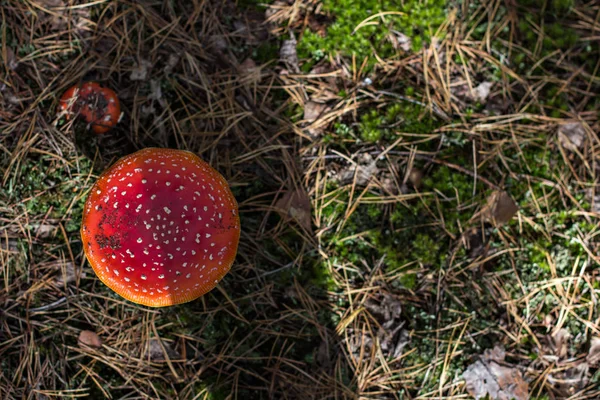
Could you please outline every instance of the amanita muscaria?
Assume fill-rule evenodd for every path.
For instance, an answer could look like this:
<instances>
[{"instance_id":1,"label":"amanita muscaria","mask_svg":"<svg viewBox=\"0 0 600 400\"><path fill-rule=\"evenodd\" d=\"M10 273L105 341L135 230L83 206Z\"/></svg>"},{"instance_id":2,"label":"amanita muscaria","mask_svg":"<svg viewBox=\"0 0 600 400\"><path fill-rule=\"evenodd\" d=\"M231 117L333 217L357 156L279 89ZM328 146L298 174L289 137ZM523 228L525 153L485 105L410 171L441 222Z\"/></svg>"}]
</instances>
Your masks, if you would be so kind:
<instances>
[{"instance_id":1,"label":"amanita muscaria","mask_svg":"<svg viewBox=\"0 0 600 400\"><path fill-rule=\"evenodd\" d=\"M91 190L84 209L81 233L85 253L99 279L122 297L139 304L156 307L168 306L192 301L210 291L228 273L236 255L240 234L240 223L237 203L225 179L214 169L191 152L171 149L146 148L121 159L102 174Z\"/></svg>"},{"instance_id":2,"label":"amanita muscaria","mask_svg":"<svg viewBox=\"0 0 600 400\"><path fill-rule=\"evenodd\" d=\"M65 113L67 118L71 118L73 114L81 115L89 125L94 133L102 134L107 132L119 122L121 112L119 100L115 92L109 88L103 87L98 82L87 82L72 86L62 95L59 104L59 110Z\"/></svg>"}]
</instances>

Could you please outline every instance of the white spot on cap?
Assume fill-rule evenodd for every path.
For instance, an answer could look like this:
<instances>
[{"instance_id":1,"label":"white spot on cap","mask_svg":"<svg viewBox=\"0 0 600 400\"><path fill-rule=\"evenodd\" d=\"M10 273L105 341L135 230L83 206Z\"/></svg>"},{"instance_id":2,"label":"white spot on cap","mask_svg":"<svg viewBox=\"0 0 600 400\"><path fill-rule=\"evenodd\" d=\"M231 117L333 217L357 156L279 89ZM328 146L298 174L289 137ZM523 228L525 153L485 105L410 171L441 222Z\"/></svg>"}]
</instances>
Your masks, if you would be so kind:
<instances>
[{"instance_id":1,"label":"white spot on cap","mask_svg":"<svg viewBox=\"0 0 600 400\"><path fill-rule=\"evenodd\" d=\"M143 274L142 273L141 278L142 280L146 280L147 278L147 276Z\"/></svg>"}]
</instances>

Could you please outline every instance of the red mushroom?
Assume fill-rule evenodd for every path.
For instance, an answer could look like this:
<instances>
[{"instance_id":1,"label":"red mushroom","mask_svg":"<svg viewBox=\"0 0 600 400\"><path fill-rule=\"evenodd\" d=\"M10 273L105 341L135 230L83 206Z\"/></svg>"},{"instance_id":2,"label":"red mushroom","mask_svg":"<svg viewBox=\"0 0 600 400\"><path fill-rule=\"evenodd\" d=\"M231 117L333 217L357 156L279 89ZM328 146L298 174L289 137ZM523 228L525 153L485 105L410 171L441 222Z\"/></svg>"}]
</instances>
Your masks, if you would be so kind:
<instances>
[{"instance_id":1,"label":"red mushroom","mask_svg":"<svg viewBox=\"0 0 600 400\"><path fill-rule=\"evenodd\" d=\"M119 101L115 92L108 88L100 86L97 82L87 82L80 85L78 84L73 86L66 91L61 98L59 104L59 110L65 113L67 118L71 118L73 114L80 114L90 126L93 132L97 134L102 134L108 132L119 120L121 111Z\"/></svg>"},{"instance_id":2,"label":"red mushroom","mask_svg":"<svg viewBox=\"0 0 600 400\"><path fill-rule=\"evenodd\" d=\"M237 203L225 179L214 169L191 152L171 149L147 148L122 158L102 174L91 190L84 208L81 235L86 256L100 280L121 296L136 303L154 307L168 306L192 301L210 291L228 273L236 255L240 234L240 225Z\"/></svg>"}]
</instances>

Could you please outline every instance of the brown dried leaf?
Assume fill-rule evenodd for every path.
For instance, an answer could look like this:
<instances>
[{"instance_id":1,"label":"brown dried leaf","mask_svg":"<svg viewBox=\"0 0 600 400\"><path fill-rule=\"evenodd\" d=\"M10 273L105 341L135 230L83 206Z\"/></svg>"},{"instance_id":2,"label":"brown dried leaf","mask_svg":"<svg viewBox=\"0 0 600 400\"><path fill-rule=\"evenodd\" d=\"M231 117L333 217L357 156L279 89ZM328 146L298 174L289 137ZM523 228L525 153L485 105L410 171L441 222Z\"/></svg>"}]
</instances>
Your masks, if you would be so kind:
<instances>
[{"instance_id":1,"label":"brown dried leaf","mask_svg":"<svg viewBox=\"0 0 600 400\"><path fill-rule=\"evenodd\" d=\"M280 49L280 59L285 63L287 68L291 70L295 73L300 73L299 62L296 49L297 42L292 32L291 39L283 41L282 45Z\"/></svg>"},{"instance_id":2,"label":"brown dried leaf","mask_svg":"<svg viewBox=\"0 0 600 400\"><path fill-rule=\"evenodd\" d=\"M142 58L136 68L132 71L130 75L130 79L133 81L144 81L148 78L150 69L151 69L152 65L150 61L143 59Z\"/></svg>"},{"instance_id":3,"label":"brown dried leaf","mask_svg":"<svg viewBox=\"0 0 600 400\"><path fill-rule=\"evenodd\" d=\"M283 218L286 219L290 218L294 219L304 228L308 231L312 231L311 201L307 193L303 188L298 188L294 190L288 190L283 197L278 200L275 206L278 210Z\"/></svg>"},{"instance_id":4,"label":"brown dried leaf","mask_svg":"<svg viewBox=\"0 0 600 400\"><path fill-rule=\"evenodd\" d=\"M91 29L90 12L90 7L78 8L72 8L63 0L40 0L38 3L41 9L39 13L40 22L44 23L49 22L51 30L56 31L65 31L70 25L75 33L82 35L87 35Z\"/></svg>"},{"instance_id":5,"label":"brown dried leaf","mask_svg":"<svg viewBox=\"0 0 600 400\"><path fill-rule=\"evenodd\" d=\"M251 58L247 58L239 65L238 69L243 73L249 73L253 72L256 68L257 66L255 61Z\"/></svg>"},{"instance_id":6,"label":"brown dried leaf","mask_svg":"<svg viewBox=\"0 0 600 400\"><path fill-rule=\"evenodd\" d=\"M565 148L569 150L574 151L582 148L585 141L586 135L584 126L579 122L573 122L560 125L558 131L558 139L561 145Z\"/></svg>"},{"instance_id":7,"label":"brown dried leaf","mask_svg":"<svg viewBox=\"0 0 600 400\"><path fill-rule=\"evenodd\" d=\"M490 93L492 85L493 87L493 82L484 81L474 88L474 96L475 100L477 100L483 103L485 103Z\"/></svg>"},{"instance_id":8,"label":"brown dried leaf","mask_svg":"<svg viewBox=\"0 0 600 400\"><path fill-rule=\"evenodd\" d=\"M395 49L401 49L405 52L411 51L412 47L412 41L410 37L401 32L397 31L392 31L390 38Z\"/></svg>"},{"instance_id":9,"label":"brown dried leaf","mask_svg":"<svg viewBox=\"0 0 600 400\"><path fill-rule=\"evenodd\" d=\"M519 209L515 202L507 192L503 191L495 191L488 197L486 206L484 207L483 216L489 221L495 222L496 224L501 225L509 222Z\"/></svg>"},{"instance_id":10,"label":"brown dried leaf","mask_svg":"<svg viewBox=\"0 0 600 400\"><path fill-rule=\"evenodd\" d=\"M61 268L59 268L59 272L57 276L56 275L55 285L60 286L58 287L62 286L66 283L76 282L78 277L86 277L86 272L80 270L76 271L72 262L67 262L65 265L64 275Z\"/></svg>"},{"instance_id":11,"label":"brown dried leaf","mask_svg":"<svg viewBox=\"0 0 600 400\"><path fill-rule=\"evenodd\" d=\"M567 355L569 343L571 335L567 329L562 328L555 332L547 338L547 342L549 347L549 352L559 359L565 358Z\"/></svg>"},{"instance_id":12,"label":"brown dried leaf","mask_svg":"<svg viewBox=\"0 0 600 400\"><path fill-rule=\"evenodd\" d=\"M181 355L168 343L156 338L152 338L149 342L147 347L146 356L155 361L159 361L166 360L165 353L166 351L166 356L171 360L180 359ZM162 350L164 346L164 351Z\"/></svg>"},{"instance_id":13,"label":"brown dried leaf","mask_svg":"<svg viewBox=\"0 0 600 400\"><path fill-rule=\"evenodd\" d=\"M170 54L166 63L163 70L166 75L170 75L179 62L180 61L180 57L178 55L174 54Z\"/></svg>"},{"instance_id":14,"label":"brown dried leaf","mask_svg":"<svg viewBox=\"0 0 600 400\"><path fill-rule=\"evenodd\" d=\"M589 365L593 367L600 367L600 337L596 337L592 338L590 347L586 360Z\"/></svg>"},{"instance_id":15,"label":"brown dried leaf","mask_svg":"<svg viewBox=\"0 0 600 400\"><path fill-rule=\"evenodd\" d=\"M345 184L353 182L356 174L356 184L360 186L366 185L371 179L374 176L379 172L376 162L370 154L364 153L358 157L357 163L351 164L341 170L339 174L341 182Z\"/></svg>"},{"instance_id":16,"label":"brown dried leaf","mask_svg":"<svg viewBox=\"0 0 600 400\"><path fill-rule=\"evenodd\" d=\"M316 120L328 107L324 104L318 103L316 102L310 101L304 104L304 120L308 122L312 122Z\"/></svg>"},{"instance_id":17,"label":"brown dried leaf","mask_svg":"<svg viewBox=\"0 0 600 400\"><path fill-rule=\"evenodd\" d=\"M50 237L57 231L58 227L58 226L52 224L44 223L32 223L31 228L35 236L41 238L46 238Z\"/></svg>"},{"instance_id":18,"label":"brown dried leaf","mask_svg":"<svg viewBox=\"0 0 600 400\"><path fill-rule=\"evenodd\" d=\"M395 359L401 356L404 348L409 342L409 335L401 316L402 306L401 302L391 295L384 293L383 295L379 295L368 299L364 304L365 308L369 311L370 316L376 320L378 328L374 336L370 332L354 332L351 336L350 342L353 355L358 359L362 350L372 351L373 347L378 345L383 355L387 358Z\"/></svg>"},{"instance_id":19,"label":"brown dried leaf","mask_svg":"<svg viewBox=\"0 0 600 400\"><path fill-rule=\"evenodd\" d=\"M422 170L413 167L410 171L409 176L408 174L408 179L412 184L415 188L419 188L421 185L422 180L424 176L424 174Z\"/></svg>"},{"instance_id":20,"label":"brown dried leaf","mask_svg":"<svg viewBox=\"0 0 600 400\"><path fill-rule=\"evenodd\" d=\"M6 50L6 60L5 58L6 65L10 70L14 70L18 67L19 63L15 54L13 50L9 47L7 47Z\"/></svg>"},{"instance_id":21,"label":"brown dried leaf","mask_svg":"<svg viewBox=\"0 0 600 400\"><path fill-rule=\"evenodd\" d=\"M88 330L85 330L81 331L78 338L78 342L80 346L86 345L84 346L86 346L98 348L102 347L102 341L100 337L94 332Z\"/></svg>"},{"instance_id":22,"label":"brown dried leaf","mask_svg":"<svg viewBox=\"0 0 600 400\"><path fill-rule=\"evenodd\" d=\"M489 398L495 400L529 400L528 385L524 380L520 371L511 366L507 366L504 362L505 354L504 349L500 346L495 346L493 350L486 350L482 358L469 366L463 374L463 378L466 382L466 388L470 395L477 399L482 399L489 395Z\"/></svg>"},{"instance_id":23,"label":"brown dried leaf","mask_svg":"<svg viewBox=\"0 0 600 400\"><path fill-rule=\"evenodd\" d=\"M323 38L327 36L327 28L330 22L327 18L322 18L324 17L312 14L309 14L308 19L308 25L311 31L316 34Z\"/></svg>"},{"instance_id":24,"label":"brown dried leaf","mask_svg":"<svg viewBox=\"0 0 600 400\"><path fill-rule=\"evenodd\" d=\"M588 362L577 362L565 368L564 366L548 374L547 381L552 387L555 392L560 396L556 398L569 398L581 390L588 385L590 373Z\"/></svg>"},{"instance_id":25,"label":"brown dried leaf","mask_svg":"<svg viewBox=\"0 0 600 400\"><path fill-rule=\"evenodd\" d=\"M238 70L240 74L244 79L244 82L252 84L259 82L261 78L261 68L257 66L256 62L252 58L248 58L238 65Z\"/></svg>"}]
</instances>

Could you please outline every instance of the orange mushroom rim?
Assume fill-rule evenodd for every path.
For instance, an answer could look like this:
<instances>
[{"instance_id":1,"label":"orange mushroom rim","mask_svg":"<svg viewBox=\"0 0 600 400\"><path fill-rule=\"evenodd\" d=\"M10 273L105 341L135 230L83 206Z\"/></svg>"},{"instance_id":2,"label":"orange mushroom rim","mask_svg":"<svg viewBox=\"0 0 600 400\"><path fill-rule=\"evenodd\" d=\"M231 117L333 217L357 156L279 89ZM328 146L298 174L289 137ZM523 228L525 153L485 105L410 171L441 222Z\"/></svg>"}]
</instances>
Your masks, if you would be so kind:
<instances>
[{"instance_id":1,"label":"orange mushroom rim","mask_svg":"<svg viewBox=\"0 0 600 400\"><path fill-rule=\"evenodd\" d=\"M238 204L225 178L197 155L189 151L159 148L145 148L120 159L103 172L91 189L85 203L80 231L85 255L99 279L107 286L124 298L135 303L151 307L165 307L192 301L211 291L230 270L237 253L241 231Z\"/></svg>"}]
</instances>

